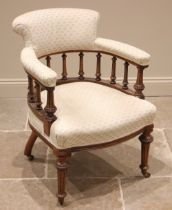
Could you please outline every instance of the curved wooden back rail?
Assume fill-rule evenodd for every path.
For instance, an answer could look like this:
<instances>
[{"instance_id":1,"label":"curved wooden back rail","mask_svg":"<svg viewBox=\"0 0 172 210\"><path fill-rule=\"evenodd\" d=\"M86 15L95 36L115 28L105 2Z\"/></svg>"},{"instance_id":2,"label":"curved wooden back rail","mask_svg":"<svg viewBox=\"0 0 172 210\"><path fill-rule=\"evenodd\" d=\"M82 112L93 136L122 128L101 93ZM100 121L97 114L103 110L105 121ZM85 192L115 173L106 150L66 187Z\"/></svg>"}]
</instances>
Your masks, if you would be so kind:
<instances>
[{"instance_id":1,"label":"curved wooden back rail","mask_svg":"<svg viewBox=\"0 0 172 210\"><path fill-rule=\"evenodd\" d=\"M75 82L86 81L92 82L107 86L121 91L127 94L136 96L144 100L144 96L142 92L144 90L143 77L143 71L147 66L142 66L135 63L131 61L107 52L99 51L75 50L71 50L73 51L68 51L55 53L43 56L38 59L45 58L48 67L52 66L51 65L51 56L57 54L62 54L62 77L59 79L57 79L56 86L61 85L67 83ZM57 118L54 114L56 111L56 107L54 103L54 87L46 87L36 80L32 75L28 75L28 104L31 109L36 116L43 122L44 126L44 132L49 136L50 132L50 128L52 124ZM90 53L96 53L97 61L96 69L95 78L88 78L84 76L84 53ZM79 53L79 66L78 77L68 77L67 70L67 53ZM103 80L101 77L101 67L102 53L107 55L112 56L112 66L110 78L109 80ZM135 65L137 69L137 77L136 82L134 85L134 91L128 87L128 76L129 64ZM124 75L122 85L116 82L116 64L118 58L124 60ZM46 89L47 93L47 101L46 105L43 110L41 99L41 91ZM27 68L26 71L27 73Z\"/></svg>"}]
</instances>

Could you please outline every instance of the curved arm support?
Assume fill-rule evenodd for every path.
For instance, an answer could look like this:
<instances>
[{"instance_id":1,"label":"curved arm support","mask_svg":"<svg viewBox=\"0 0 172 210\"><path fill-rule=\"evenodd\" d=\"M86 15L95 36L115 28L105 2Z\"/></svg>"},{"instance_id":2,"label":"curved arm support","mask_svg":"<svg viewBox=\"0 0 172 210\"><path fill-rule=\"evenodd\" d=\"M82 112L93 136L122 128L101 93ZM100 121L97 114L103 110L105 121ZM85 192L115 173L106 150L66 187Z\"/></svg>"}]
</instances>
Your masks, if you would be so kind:
<instances>
[{"instance_id":1,"label":"curved arm support","mask_svg":"<svg viewBox=\"0 0 172 210\"><path fill-rule=\"evenodd\" d=\"M146 66L149 65L150 57L150 55L144 51L130 45L120 42L108 39L101 38L97 38L95 41L95 45L96 49L108 52L114 54L118 57L122 59L126 60L136 65Z\"/></svg>"},{"instance_id":2,"label":"curved arm support","mask_svg":"<svg viewBox=\"0 0 172 210\"><path fill-rule=\"evenodd\" d=\"M23 49L21 53L21 61L23 65L26 72L32 76L41 83L41 85L45 86L46 87L55 87L56 85L57 74L50 68L46 66L38 60L34 51L31 47L27 47Z\"/></svg>"}]
</instances>

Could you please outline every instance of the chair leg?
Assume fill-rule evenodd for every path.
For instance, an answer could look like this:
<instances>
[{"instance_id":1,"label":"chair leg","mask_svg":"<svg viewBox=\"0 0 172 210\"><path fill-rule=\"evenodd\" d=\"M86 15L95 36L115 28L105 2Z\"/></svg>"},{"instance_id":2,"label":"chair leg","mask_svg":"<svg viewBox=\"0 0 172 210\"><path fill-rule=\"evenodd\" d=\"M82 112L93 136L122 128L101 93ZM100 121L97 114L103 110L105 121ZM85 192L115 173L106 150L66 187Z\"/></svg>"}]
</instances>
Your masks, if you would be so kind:
<instances>
[{"instance_id":1,"label":"chair leg","mask_svg":"<svg viewBox=\"0 0 172 210\"><path fill-rule=\"evenodd\" d=\"M151 174L147 171L149 167L148 165L148 161L149 151L150 144L153 140L153 136L152 138L151 133L153 130L153 125L149 126L147 126L145 130L141 136L139 136L139 140L141 141L141 163L140 168L142 173L145 178L151 177L150 176Z\"/></svg>"},{"instance_id":2,"label":"chair leg","mask_svg":"<svg viewBox=\"0 0 172 210\"><path fill-rule=\"evenodd\" d=\"M57 162L57 168L58 184L58 195L57 193L58 200L61 205L63 205L65 196L66 196L65 188L66 182L66 176L67 172L68 164L67 162L70 155L66 152L59 152Z\"/></svg>"},{"instance_id":3,"label":"chair leg","mask_svg":"<svg viewBox=\"0 0 172 210\"><path fill-rule=\"evenodd\" d=\"M33 130L29 138L25 147L24 154L25 155L27 156L29 160L33 160L34 158L33 154L32 156L31 154L33 146L38 136Z\"/></svg>"}]
</instances>

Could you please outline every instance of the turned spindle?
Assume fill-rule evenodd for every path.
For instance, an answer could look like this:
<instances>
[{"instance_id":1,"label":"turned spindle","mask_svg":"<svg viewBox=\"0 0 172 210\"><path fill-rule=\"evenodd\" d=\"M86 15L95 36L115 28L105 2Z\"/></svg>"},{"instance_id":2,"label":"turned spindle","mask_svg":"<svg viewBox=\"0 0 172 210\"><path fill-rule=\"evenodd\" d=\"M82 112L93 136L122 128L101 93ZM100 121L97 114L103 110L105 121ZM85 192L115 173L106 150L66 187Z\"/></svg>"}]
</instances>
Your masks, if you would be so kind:
<instances>
[{"instance_id":1,"label":"turned spindle","mask_svg":"<svg viewBox=\"0 0 172 210\"><path fill-rule=\"evenodd\" d=\"M97 61L96 74L96 80L99 81L101 80L101 58L103 56L99 53L95 56L97 57Z\"/></svg>"},{"instance_id":2,"label":"turned spindle","mask_svg":"<svg viewBox=\"0 0 172 210\"><path fill-rule=\"evenodd\" d=\"M44 131L49 137L50 132L50 130L51 124L58 118L53 114L55 113L57 109L54 103L54 89L56 88L52 87L48 87L50 88L47 88L47 103L44 109L44 110L46 114L46 119L44 123Z\"/></svg>"},{"instance_id":3,"label":"turned spindle","mask_svg":"<svg viewBox=\"0 0 172 210\"><path fill-rule=\"evenodd\" d=\"M35 102L34 99L35 101L34 92L33 85L33 81L32 76L31 78L28 74L28 99L30 103L34 103Z\"/></svg>"},{"instance_id":4,"label":"turned spindle","mask_svg":"<svg viewBox=\"0 0 172 210\"><path fill-rule=\"evenodd\" d=\"M84 79L84 75L83 66L83 56L84 56L83 52L80 52L79 54L80 62L79 67L79 71L78 75L79 73L79 78L80 80Z\"/></svg>"},{"instance_id":5,"label":"turned spindle","mask_svg":"<svg viewBox=\"0 0 172 210\"><path fill-rule=\"evenodd\" d=\"M46 56L46 63L48 67L51 67L51 63L50 60L51 62L51 57L50 56Z\"/></svg>"},{"instance_id":6,"label":"turned spindle","mask_svg":"<svg viewBox=\"0 0 172 210\"><path fill-rule=\"evenodd\" d=\"M37 111L38 110L42 110L42 106L40 105L42 105L41 98L41 93L40 95L41 91L41 86L40 85L36 80L35 82L35 86L36 98L35 103Z\"/></svg>"},{"instance_id":7,"label":"turned spindle","mask_svg":"<svg viewBox=\"0 0 172 210\"><path fill-rule=\"evenodd\" d=\"M122 88L124 89L128 89L128 69L129 63L126 61L124 64L124 73L123 84Z\"/></svg>"},{"instance_id":8,"label":"turned spindle","mask_svg":"<svg viewBox=\"0 0 172 210\"><path fill-rule=\"evenodd\" d=\"M143 93L141 92L143 91L145 87L143 83L143 71L145 67L143 66L137 66L137 70L138 70L136 83L134 85L135 92L135 96L139 97L139 98L143 99L145 98Z\"/></svg>"},{"instance_id":9,"label":"turned spindle","mask_svg":"<svg viewBox=\"0 0 172 210\"><path fill-rule=\"evenodd\" d=\"M113 84L116 84L116 62L117 58L115 57L113 57L112 60L112 65L111 78L110 76L111 82L109 83Z\"/></svg>"},{"instance_id":10,"label":"turned spindle","mask_svg":"<svg viewBox=\"0 0 172 210\"><path fill-rule=\"evenodd\" d=\"M66 80L67 78L67 73L66 60L67 56L64 52L62 55L63 64L62 65L62 70L63 68L62 73L62 80Z\"/></svg>"}]
</instances>

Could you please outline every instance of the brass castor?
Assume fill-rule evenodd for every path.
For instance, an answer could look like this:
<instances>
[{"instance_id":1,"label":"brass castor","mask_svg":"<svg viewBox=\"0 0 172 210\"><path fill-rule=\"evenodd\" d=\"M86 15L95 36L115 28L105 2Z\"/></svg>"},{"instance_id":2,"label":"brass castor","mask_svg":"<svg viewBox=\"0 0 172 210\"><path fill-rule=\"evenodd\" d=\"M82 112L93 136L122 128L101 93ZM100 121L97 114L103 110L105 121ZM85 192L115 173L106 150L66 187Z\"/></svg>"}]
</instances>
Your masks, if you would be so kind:
<instances>
[{"instance_id":1,"label":"brass castor","mask_svg":"<svg viewBox=\"0 0 172 210\"><path fill-rule=\"evenodd\" d=\"M140 168L142 173L144 177L144 178L148 178L152 175L147 171L148 169L148 167L142 167L140 164Z\"/></svg>"}]
</instances>

